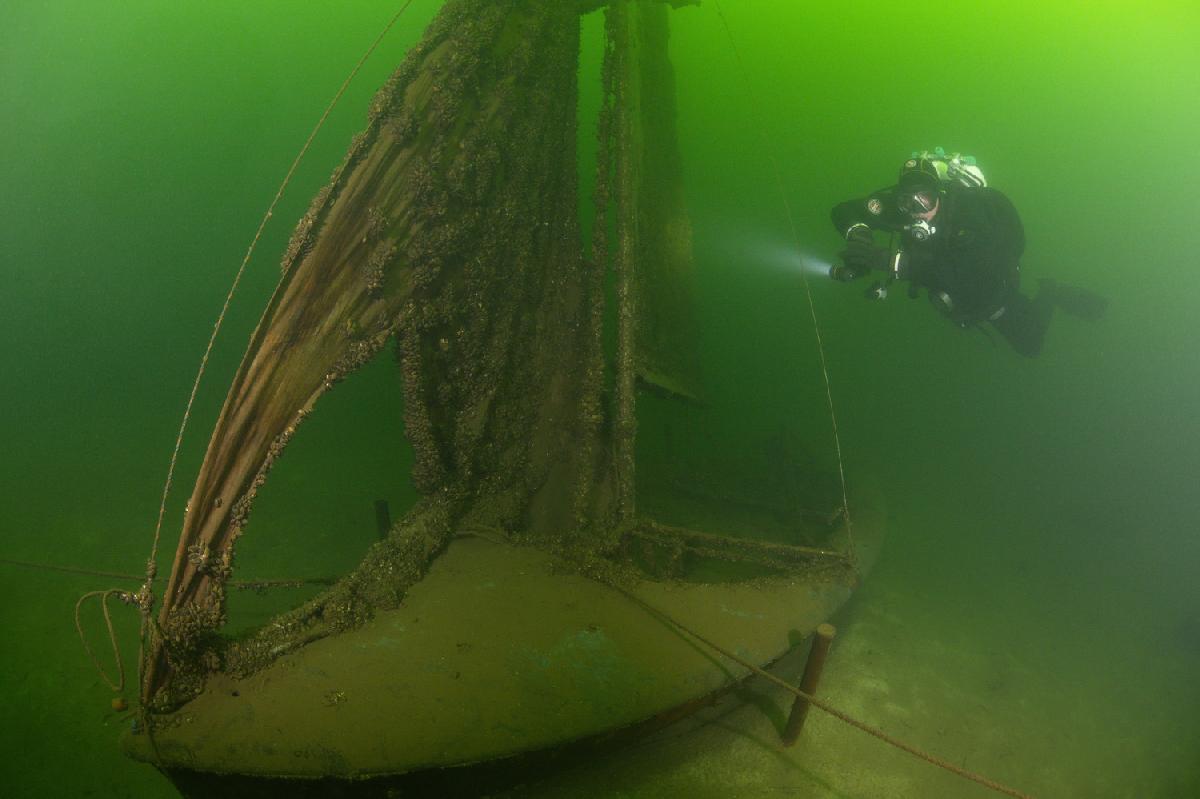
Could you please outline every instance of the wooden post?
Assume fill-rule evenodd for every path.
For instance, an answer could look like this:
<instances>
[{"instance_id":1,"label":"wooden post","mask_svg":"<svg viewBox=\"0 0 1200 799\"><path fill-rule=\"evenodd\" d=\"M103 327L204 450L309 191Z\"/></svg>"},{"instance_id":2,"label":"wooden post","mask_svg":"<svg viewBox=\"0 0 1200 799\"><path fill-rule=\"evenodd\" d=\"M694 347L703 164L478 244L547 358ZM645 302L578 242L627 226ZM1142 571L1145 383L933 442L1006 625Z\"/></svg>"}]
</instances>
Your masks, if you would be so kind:
<instances>
[{"instance_id":1,"label":"wooden post","mask_svg":"<svg viewBox=\"0 0 1200 799\"><path fill-rule=\"evenodd\" d=\"M378 499L374 502L378 539L383 540L387 538L391 530L392 524L389 505L387 499Z\"/></svg>"},{"instance_id":2,"label":"wooden post","mask_svg":"<svg viewBox=\"0 0 1200 799\"><path fill-rule=\"evenodd\" d=\"M836 633L836 629L832 624L824 623L817 626L799 689L809 696L814 696L831 642ZM796 697L782 735L782 743L786 746L792 746L798 738L807 715L810 703L801 697Z\"/></svg>"}]
</instances>

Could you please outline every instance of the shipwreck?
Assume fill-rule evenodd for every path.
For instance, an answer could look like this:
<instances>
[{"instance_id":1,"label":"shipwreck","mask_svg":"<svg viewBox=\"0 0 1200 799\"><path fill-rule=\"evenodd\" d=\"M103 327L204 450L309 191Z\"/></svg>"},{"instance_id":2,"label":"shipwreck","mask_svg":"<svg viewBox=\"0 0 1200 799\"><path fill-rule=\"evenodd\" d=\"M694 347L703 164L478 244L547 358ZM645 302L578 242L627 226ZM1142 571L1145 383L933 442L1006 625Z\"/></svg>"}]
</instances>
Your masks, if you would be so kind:
<instances>
[{"instance_id":1,"label":"shipwreck","mask_svg":"<svg viewBox=\"0 0 1200 799\"><path fill-rule=\"evenodd\" d=\"M694 260L676 126L674 72L668 56L669 21L691 4L658 0L449 0L371 103L365 128L296 226L282 259L282 275L231 384L188 503L170 575L161 596L142 590L146 614L138 722L122 741L128 753L161 769L185 795L380 795L412 775L445 774L635 732L737 682L746 672L700 646L630 596L725 642L756 663L769 664L805 637L849 596L865 565L861 542L880 535L878 510L852 502L838 474L800 473L788 435L767 446L757 493L678 475L639 456L639 433L676 423L676 439L705 424L704 382L695 353ZM411 478L419 494L354 570L299 605L245 635L222 633L235 557L260 487L327 391L390 346L402 375L405 431L416 458ZM595 12L605 15L594 194L581 202L577 139L581 16Z\"/></svg>"}]
</instances>

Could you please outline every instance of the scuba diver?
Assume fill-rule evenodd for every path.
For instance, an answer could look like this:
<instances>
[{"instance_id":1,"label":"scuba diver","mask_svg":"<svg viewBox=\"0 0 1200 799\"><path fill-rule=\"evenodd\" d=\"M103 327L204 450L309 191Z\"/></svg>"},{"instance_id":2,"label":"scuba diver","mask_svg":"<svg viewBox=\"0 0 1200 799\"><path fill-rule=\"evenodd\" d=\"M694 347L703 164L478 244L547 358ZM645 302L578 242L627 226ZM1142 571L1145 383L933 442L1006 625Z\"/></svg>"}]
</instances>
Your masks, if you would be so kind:
<instances>
[{"instance_id":1,"label":"scuba diver","mask_svg":"<svg viewBox=\"0 0 1200 799\"><path fill-rule=\"evenodd\" d=\"M866 296L882 299L895 280L909 281L908 295L915 298L924 287L932 304L951 321L963 328L990 325L1022 356L1037 357L1055 309L1092 321L1104 315L1108 301L1092 292L1047 279L1040 280L1036 298L1021 294L1019 260L1024 250L1024 234L1019 215L1008 197L989 186L973 158L937 150L914 153L902 166L897 184L860 199L841 203L832 209L832 222L848 243L841 256L844 264L832 267L830 277L849 282L877 270L886 274L869 288ZM876 231L889 233L893 246L878 246L875 240Z\"/></svg>"}]
</instances>

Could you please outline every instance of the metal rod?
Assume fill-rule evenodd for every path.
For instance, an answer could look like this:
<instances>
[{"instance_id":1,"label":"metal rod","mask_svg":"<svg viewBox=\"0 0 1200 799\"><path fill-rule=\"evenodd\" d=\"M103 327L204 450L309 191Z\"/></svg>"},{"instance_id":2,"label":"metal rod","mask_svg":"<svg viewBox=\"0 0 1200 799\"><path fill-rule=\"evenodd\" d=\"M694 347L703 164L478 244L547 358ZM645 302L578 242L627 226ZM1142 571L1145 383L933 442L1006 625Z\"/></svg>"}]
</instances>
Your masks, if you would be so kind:
<instances>
[{"instance_id":1,"label":"metal rod","mask_svg":"<svg viewBox=\"0 0 1200 799\"><path fill-rule=\"evenodd\" d=\"M392 524L389 505L387 499L377 499L374 503L377 531L379 540L383 540L387 538L391 530Z\"/></svg>"},{"instance_id":2,"label":"metal rod","mask_svg":"<svg viewBox=\"0 0 1200 799\"><path fill-rule=\"evenodd\" d=\"M815 696L816 690L829 649L830 644L836 633L836 628L827 622L817 626L799 688L802 693L810 697ZM781 737L785 746L792 746L798 738L809 710L810 703L807 699L797 696L794 701L790 714Z\"/></svg>"}]
</instances>

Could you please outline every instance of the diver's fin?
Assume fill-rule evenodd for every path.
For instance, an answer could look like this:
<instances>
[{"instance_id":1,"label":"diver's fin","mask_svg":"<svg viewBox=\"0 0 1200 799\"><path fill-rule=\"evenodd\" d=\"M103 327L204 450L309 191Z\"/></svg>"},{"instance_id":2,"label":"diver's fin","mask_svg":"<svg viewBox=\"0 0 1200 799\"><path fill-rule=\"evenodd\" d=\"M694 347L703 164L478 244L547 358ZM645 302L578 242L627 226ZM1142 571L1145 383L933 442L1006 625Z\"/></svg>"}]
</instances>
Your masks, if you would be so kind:
<instances>
[{"instance_id":1,"label":"diver's fin","mask_svg":"<svg viewBox=\"0 0 1200 799\"><path fill-rule=\"evenodd\" d=\"M1108 299L1097 293L1080 287L1061 283L1051 279L1039 280L1039 293L1046 296L1053 301L1054 305L1065 313L1089 321L1096 321L1104 317L1108 306Z\"/></svg>"}]
</instances>

